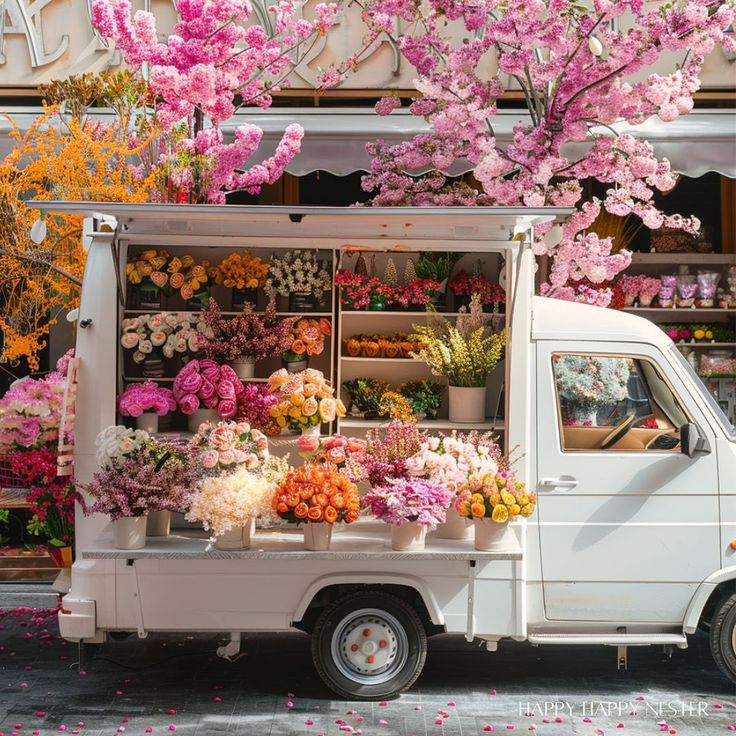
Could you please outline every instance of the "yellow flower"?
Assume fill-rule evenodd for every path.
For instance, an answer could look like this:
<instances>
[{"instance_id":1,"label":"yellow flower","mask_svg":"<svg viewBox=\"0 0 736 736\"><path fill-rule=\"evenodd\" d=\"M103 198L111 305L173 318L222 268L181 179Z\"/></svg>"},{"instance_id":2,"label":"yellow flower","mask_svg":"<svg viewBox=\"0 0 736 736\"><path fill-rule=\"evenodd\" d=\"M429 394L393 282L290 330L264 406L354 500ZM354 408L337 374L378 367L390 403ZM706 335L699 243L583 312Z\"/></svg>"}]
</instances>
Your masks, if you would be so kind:
<instances>
[{"instance_id":1,"label":"yellow flower","mask_svg":"<svg viewBox=\"0 0 736 736\"><path fill-rule=\"evenodd\" d=\"M174 257L170 262L167 269L169 273L174 273L180 271L182 266L182 262L178 257Z\"/></svg>"},{"instance_id":2,"label":"yellow flower","mask_svg":"<svg viewBox=\"0 0 736 736\"><path fill-rule=\"evenodd\" d=\"M289 408L288 413L289 417L296 419L300 419L302 415L302 409L297 406L293 406Z\"/></svg>"},{"instance_id":3,"label":"yellow flower","mask_svg":"<svg viewBox=\"0 0 736 736\"><path fill-rule=\"evenodd\" d=\"M140 259L143 260L150 260L154 258L158 252L154 249L149 249L140 254Z\"/></svg>"},{"instance_id":4,"label":"yellow flower","mask_svg":"<svg viewBox=\"0 0 736 736\"><path fill-rule=\"evenodd\" d=\"M702 340L705 336L705 331L702 329L696 329L693 334L696 340Z\"/></svg>"},{"instance_id":5,"label":"yellow flower","mask_svg":"<svg viewBox=\"0 0 736 736\"><path fill-rule=\"evenodd\" d=\"M501 523L508 521L509 515L508 509L503 505L499 505L494 507L491 517L494 522Z\"/></svg>"},{"instance_id":6,"label":"yellow flower","mask_svg":"<svg viewBox=\"0 0 736 736\"><path fill-rule=\"evenodd\" d=\"M190 255L186 255L181 258L182 264L182 268L189 269L195 262L194 258Z\"/></svg>"},{"instance_id":7,"label":"yellow flower","mask_svg":"<svg viewBox=\"0 0 736 736\"><path fill-rule=\"evenodd\" d=\"M486 508L484 503L471 503L470 508L472 516L476 518L481 518L485 516Z\"/></svg>"},{"instance_id":8,"label":"yellow flower","mask_svg":"<svg viewBox=\"0 0 736 736\"><path fill-rule=\"evenodd\" d=\"M302 412L306 417L310 417L314 415L318 410L318 405L316 400L314 397L310 397L305 399L302 407Z\"/></svg>"},{"instance_id":9,"label":"yellow flower","mask_svg":"<svg viewBox=\"0 0 736 736\"><path fill-rule=\"evenodd\" d=\"M297 392L295 392L290 395L289 400L294 406L301 407L304 403L305 399L304 395Z\"/></svg>"},{"instance_id":10,"label":"yellow flower","mask_svg":"<svg viewBox=\"0 0 736 736\"><path fill-rule=\"evenodd\" d=\"M515 503L509 507L509 512L512 517L514 516L518 516L520 514L521 508L519 504Z\"/></svg>"},{"instance_id":11,"label":"yellow flower","mask_svg":"<svg viewBox=\"0 0 736 736\"><path fill-rule=\"evenodd\" d=\"M521 513L520 511L521 516L526 517L530 517L534 510L534 504L528 503L521 507Z\"/></svg>"},{"instance_id":12,"label":"yellow flower","mask_svg":"<svg viewBox=\"0 0 736 736\"><path fill-rule=\"evenodd\" d=\"M514 504L516 499L512 494L506 491L501 491L501 497L504 504L508 506Z\"/></svg>"},{"instance_id":13,"label":"yellow flower","mask_svg":"<svg viewBox=\"0 0 736 736\"><path fill-rule=\"evenodd\" d=\"M279 415L276 419L277 424L280 428L284 428L286 425L286 421L285 417Z\"/></svg>"},{"instance_id":14,"label":"yellow flower","mask_svg":"<svg viewBox=\"0 0 736 736\"><path fill-rule=\"evenodd\" d=\"M471 503L485 503L485 499L483 495L479 493L474 493L471 497Z\"/></svg>"}]
</instances>

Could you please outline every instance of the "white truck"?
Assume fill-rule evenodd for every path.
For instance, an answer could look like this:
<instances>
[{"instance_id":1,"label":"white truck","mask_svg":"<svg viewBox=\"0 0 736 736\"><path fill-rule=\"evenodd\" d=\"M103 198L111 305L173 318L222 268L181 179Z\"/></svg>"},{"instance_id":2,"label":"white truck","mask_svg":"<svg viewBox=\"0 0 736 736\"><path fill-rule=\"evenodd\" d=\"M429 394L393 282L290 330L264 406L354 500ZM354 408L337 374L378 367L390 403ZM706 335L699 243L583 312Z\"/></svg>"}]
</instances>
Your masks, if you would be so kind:
<instances>
[{"instance_id":1,"label":"white truck","mask_svg":"<svg viewBox=\"0 0 736 736\"><path fill-rule=\"evenodd\" d=\"M38 202L38 209L89 216L89 252L78 319L77 355L80 359L76 417L75 476L85 483L95 470L94 438L101 429L116 422L115 396L122 384L119 330L125 307L125 266L128 249L149 247L175 249L318 248L340 257L351 249L382 254L453 250L495 262L506 282L509 341L504 368L503 418L496 426L508 448L517 448L516 473L539 493L535 515L514 525L519 549L502 553L476 551L472 542L429 538L425 552L391 552L385 526L363 520L336 534L329 552L303 552L297 534L281 528L259 531L248 551L207 551L205 536L185 529L135 551L114 550L104 518L79 516L71 589L63 599L59 620L62 635L71 641L102 642L108 632L203 631L230 633L231 642L218 651L224 657L237 653L243 632L299 629L310 634L316 670L334 691L349 699L391 698L409 687L422 671L428 636L442 631L483 642L491 652L503 638L540 644L598 644L616 647L619 666L625 666L627 646L649 645L683 648L699 628L709 633L715 661L736 682L736 516L736 431L666 334L650 322L630 314L533 296L535 260L529 246L535 224L566 216L565 210L485 208L314 208ZM607 409L607 421L570 422L554 363L563 356L594 356L599 367L625 358L631 367L626 398ZM332 295L333 320L351 320ZM389 322L421 318L398 313L379 317ZM339 431L365 431L346 421ZM339 375L339 349L331 354ZM377 641L389 642L374 657Z\"/></svg>"}]
</instances>

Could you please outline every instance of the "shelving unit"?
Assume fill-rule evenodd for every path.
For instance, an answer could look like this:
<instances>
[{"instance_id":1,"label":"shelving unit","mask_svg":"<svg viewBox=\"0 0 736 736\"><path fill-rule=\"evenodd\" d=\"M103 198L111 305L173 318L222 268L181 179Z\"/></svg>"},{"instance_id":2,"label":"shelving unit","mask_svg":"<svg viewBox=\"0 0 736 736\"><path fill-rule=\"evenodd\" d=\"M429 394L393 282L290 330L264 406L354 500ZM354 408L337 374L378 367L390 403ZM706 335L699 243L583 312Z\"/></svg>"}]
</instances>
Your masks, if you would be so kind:
<instances>
[{"instance_id":1,"label":"shelving unit","mask_svg":"<svg viewBox=\"0 0 736 736\"><path fill-rule=\"evenodd\" d=\"M706 253L634 253L632 259L632 264L626 273L641 274L658 277L664 274L676 273L680 267L687 266L692 274L702 270L720 271L723 275L720 286L723 286L729 266L736 265L736 254ZM657 324L667 323L692 324L714 323L728 325L736 331L736 310L716 307L710 308L680 308L640 307L628 307L624 311L647 318ZM732 422L736 422L736 379L729 377L710 378L701 375L703 380ZM692 364L697 367L702 356L710 349L728 351L736 358L736 341L722 342L676 342L677 348L690 357Z\"/></svg>"}]
</instances>

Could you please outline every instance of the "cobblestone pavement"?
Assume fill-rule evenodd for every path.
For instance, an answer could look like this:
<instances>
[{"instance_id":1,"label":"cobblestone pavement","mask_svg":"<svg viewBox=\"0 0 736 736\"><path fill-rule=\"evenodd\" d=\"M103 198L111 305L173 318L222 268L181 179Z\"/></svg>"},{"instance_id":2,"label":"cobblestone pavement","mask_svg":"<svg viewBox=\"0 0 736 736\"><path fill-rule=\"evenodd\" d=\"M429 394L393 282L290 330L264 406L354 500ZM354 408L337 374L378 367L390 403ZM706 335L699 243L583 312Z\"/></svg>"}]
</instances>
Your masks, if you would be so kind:
<instances>
[{"instance_id":1,"label":"cobblestone pavement","mask_svg":"<svg viewBox=\"0 0 736 736\"><path fill-rule=\"evenodd\" d=\"M547 736L644 736L662 733L705 736L736 731L736 693L711 662L706 639L694 639L686 652L676 651L670 660L654 648L631 648L628 673L615 671L615 649L587 647L533 647L521 643L503 643L493 655L454 637L433 638L425 671L411 692L389 703L353 703L333 699L314 672L306 635L257 635L248 639L247 654L233 664L219 659L213 654L222 637L154 635L145 640L112 641L95 649L81 673L76 667L77 647L59 640L53 615L15 611L0 614L0 735L45 736L62 732L84 736L156 734L278 736L342 736L347 733L368 736L482 736L489 731Z\"/></svg>"}]
</instances>

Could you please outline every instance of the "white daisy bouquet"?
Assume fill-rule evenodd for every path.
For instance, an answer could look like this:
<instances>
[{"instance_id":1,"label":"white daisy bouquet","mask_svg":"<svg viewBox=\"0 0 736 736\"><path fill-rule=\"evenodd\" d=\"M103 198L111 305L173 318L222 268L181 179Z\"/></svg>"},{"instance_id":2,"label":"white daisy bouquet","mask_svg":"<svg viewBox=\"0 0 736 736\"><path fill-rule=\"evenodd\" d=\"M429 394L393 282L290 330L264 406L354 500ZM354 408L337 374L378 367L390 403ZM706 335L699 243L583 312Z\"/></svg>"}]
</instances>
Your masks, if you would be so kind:
<instances>
[{"instance_id":1,"label":"white daisy bouquet","mask_svg":"<svg viewBox=\"0 0 736 736\"><path fill-rule=\"evenodd\" d=\"M270 273L265 287L272 295L285 296L296 293L311 294L322 304L324 300L324 292L330 290L332 285L331 272L328 262L321 260L317 257L317 251L305 250L290 250L278 257L274 256L271 260Z\"/></svg>"},{"instance_id":2,"label":"white daisy bouquet","mask_svg":"<svg viewBox=\"0 0 736 736\"><path fill-rule=\"evenodd\" d=\"M133 359L135 363L143 363L149 355L171 359L174 355L187 353L196 354L203 346L205 339L213 339L214 333L201 316L195 314L162 312L154 314L145 314L123 320L121 326L122 330L121 345L127 350L134 350Z\"/></svg>"}]
</instances>

